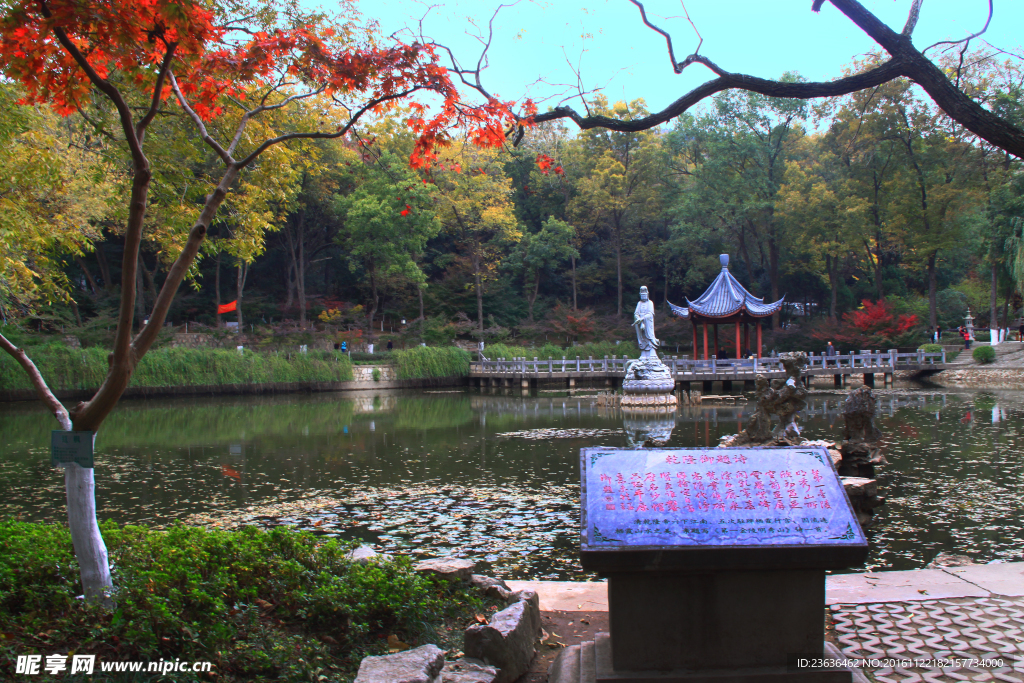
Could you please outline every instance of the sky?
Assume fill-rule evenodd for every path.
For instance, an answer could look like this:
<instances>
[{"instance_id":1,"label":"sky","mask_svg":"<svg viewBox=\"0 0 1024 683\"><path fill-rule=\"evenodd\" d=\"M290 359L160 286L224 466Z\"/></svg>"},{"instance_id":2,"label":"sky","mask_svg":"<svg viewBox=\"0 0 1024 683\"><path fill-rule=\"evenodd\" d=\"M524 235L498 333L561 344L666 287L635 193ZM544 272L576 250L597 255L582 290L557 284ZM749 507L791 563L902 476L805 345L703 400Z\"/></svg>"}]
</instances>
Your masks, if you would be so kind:
<instances>
[{"instance_id":1,"label":"sky","mask_svg":"<svg viewBox=\"0 0 1024 683\"><path fill-rule=\"evenodd\" d=\"M541 111L558 104L579 77L586 91L600 88L610 101L644 99L652 112L660 109L714 75L701 65L691 65L680 76L673 73L664 38L642 24L638 9L627 0L522 0L513 6L502 8L495 22L488 69L483 72L484 86L502 99L534 98ZM685 7L704 40L699 52L727 70L773 79L793 70L809 80L828 80L842 76L842 69L855 58L877 48L873 41L827 1L819 14L811 11L811 0L686 0ZM385 35L415 26L425 14L424 34L451 48L465 65L475 63L482 46L470 33L487 29L487 23L499 3L491 0L455 0L434 6L414 0L356 0L364 16L378 20ZM989 0L924 0L913 43L920 49L940 40L961 38L981 29L987 16ZM649 0L644 3L650 20L671 34L677 59L682 59L697 47L698 37L684 15L681 0ZM1002 49L1018 49L1024 21L1024 3L1020 0L995 0L993 20L983 39ZM902 29L911 0L861 0L866 7L897 32Z\"/></svg>"}]
</instances>

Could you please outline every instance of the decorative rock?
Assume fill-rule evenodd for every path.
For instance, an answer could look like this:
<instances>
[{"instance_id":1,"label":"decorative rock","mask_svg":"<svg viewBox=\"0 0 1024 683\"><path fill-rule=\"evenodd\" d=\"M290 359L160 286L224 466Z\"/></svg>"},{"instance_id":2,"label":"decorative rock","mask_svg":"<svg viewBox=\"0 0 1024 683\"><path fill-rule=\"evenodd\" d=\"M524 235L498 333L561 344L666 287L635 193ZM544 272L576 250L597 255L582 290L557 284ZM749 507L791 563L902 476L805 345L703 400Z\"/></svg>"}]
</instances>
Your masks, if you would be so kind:
<instances>
[{"instance_id":1,"label":"decorative rock","mask_svg":"<svg viewBox=\"0 0 1024 683\"><path fill-rule=\"evenodd\" d=\"M512 594L511 590L503 580L485 576L473 574L470 580L472 585L481 591L484 595L504 600L508 600Z\"/></svg>"},{"instance_id":2,"label":"decorative rock","mask_svg":"<svg viewBox=\"0 0 1024 683\"><path fill-rule=\"evenodd\" d=\"M469 581L477 562L459 558L449 557L447 558L435 558L422 561L416 564L414 568L417 572L431 573L450 581Z\"/></svg>"},{"instance_id":3,"label":"decorative rock","mask_svg":"<svg viewBox=\"0 0 1024 683\"><path fill-rule=\"evenodd\" d=\"M494 683L499 673L498 669L479 660L468 658L462 658L444 664L441 677L442 683Z\"/></svg>"},{"instance_id":4,"label":"decorative rock","mask_svg":"<svg viewBox=\"0 0 1024 683\"><path fill-rule=\"evenodd\" d=\"M944 552L940 552L925 568L955 567L970 566L978 564L971 557L967 556Z\"/></svg>"},{"instance_id":5,"label":"decorative rock","mask_svg":"<svg viewBox=\"0 0 1024 683\"><path fill-rule=\"evenodd\" d=\"M354 683L441 683L440 673L444 664L444 653L435 645L430 644L396 654L366 657L362 661Z\"/></svg>"},{"instance_id":6,"label":"decorative rock","mask_svg":"<svg viewBox=\"0 0 1024 683\"><path fill-rule=\"evenodd\" d=\"M473 625L465 631L465 652L468 657L479 659L500 669L493 683L512 683L528 670L535 653L535 641L540 631L539 599L535 591L523 590L513 594L518 600L507 608L495 614L487 625Z\"/></svg>"},{"instance_id":7,"label":"decorative rock","mask_svg":"<svg viewBox=\"0 0 1024 683\"><path fill-rule=\"evenodd\" d=\"M370 560L377 559L380 555L370 546L366 545L362 545L347 554L347 559L353 562L364 565L370 562Z\"/></svg>"}]
</instances>

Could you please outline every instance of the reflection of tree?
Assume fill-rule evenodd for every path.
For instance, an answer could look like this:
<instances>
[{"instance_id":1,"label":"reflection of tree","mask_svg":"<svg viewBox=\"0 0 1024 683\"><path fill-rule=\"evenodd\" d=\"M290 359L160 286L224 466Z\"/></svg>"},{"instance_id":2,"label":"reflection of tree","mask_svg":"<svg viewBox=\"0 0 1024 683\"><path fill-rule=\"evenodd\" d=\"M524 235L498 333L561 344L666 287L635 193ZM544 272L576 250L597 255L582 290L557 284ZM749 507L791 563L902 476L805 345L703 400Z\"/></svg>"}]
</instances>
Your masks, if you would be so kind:
<instances>
[{"instance_id":1,"label":"reflection of tree","mask_svg":"<svg viewBox=\"0 0 1024 683\"><path fill-rule=\"evenodd\" d=\"M403 397L399 402L395 427L399 429L410 429L423 430L451 428L467 424L475 418L467 395L432 398L421 398Z\"/></svg>"}]
</instances>

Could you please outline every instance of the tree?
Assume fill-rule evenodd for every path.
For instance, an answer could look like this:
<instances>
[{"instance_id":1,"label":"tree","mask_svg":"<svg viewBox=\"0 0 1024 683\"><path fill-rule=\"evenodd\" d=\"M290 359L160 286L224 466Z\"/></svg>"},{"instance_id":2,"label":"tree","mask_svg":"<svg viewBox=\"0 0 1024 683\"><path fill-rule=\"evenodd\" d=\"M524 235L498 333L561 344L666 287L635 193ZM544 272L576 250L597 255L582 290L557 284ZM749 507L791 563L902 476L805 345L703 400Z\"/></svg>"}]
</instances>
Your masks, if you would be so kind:
<instances>
[{"instance_id":1,"label":"tree","mask_svg":"<svg viewBox=\"0 0 1024 683\"><path fill-rule=\"evenodd\" d=\"M436 158L434 148L448 143L450 126L465 124L478 144L498 144L509 107L491 98L478 108L460 104L453 85L429 45L380 42L351 22L329 25L322 17L303 15L293 8L280 16L266 5L250 15L228 16L229 7L167 0L132 2L125 0L16 0L8 3L0 25L0 55L4 73L23 84L26 104L46 103L64 116L87 110L94 95L110 103L117 113L118 144L131 163L131 190L127 208L121 294L117 326L107 377L93 397L68 411L56 398L27 354L0 335L0 347L16 358L63 429L95 433L120 399L138 362L154 343L178 288L194 264L212 222L235 182L272 147L295 140L342 138L366 113L380 110L425 90L443 98L439 113L427 119L425 113L409 122L419 137L411 163L424 166ZM132 338L139 256L155 170L147 153L147 131L160 113L186 117L221 168L181 243L153 305L147 324ZM71 463L65 467L69 522L87 600L106 602L111 583L106 551L95 517L94 470ZM272 113L321 94L345 112L345 123L322 130L262 129ZM222 116L229 105L242 109L237 124L225 136L208 124ZM348 5L342 8L350 17L356 14Z\"/></svg>"},{"instance_id":2,"label":"tree","mask_svg":"<svg viewBox=\"0 0 1024 683\"><path fill-rule=\"evenodd\" d=\"M334 208L344 219L344 225L336 239L345 248L351 269L363 271L370 287L371 299L368 320L371 327L380 301L380 288L388 281L399 276L421 286L425 278L414 258L425 248L427 240L437 235L441 225L436 217L429 190L416 173L401 165L393 155L386 153L366 168L366 179L350 195L337 197Z\"/></svg>"},{"instance_id":3,"label":"tree","mask_svg":"<svg viewBox=\"0 0 1024 683\"><path fill-rule=\"evenodd\" d=\"M507 248L521 240L522 231L515 217L511 199L511 183L504 173L501 161L492 149L474 149L464 144L452 154L452 158L445 163L441 171L433 174L437 191L435 196L437 217L441 220L444 230L453 240L460 253L459 265L470 272L477 303L477 334L482 337L484 329L483 298L485 284L500 263Z\"/></svg>"},{"instance_id":4,"label":"tree","mask_svg":"<svg viewBox=\"0 0 1024 683\"><path fill-rule=\"evenodd\" d=\"M576 233L568 223L549 216L537 233L524 232L523 237L516 249L510 256L510 260L514 261L517 270L521 271L532 291L527 294L529 301L528 317L530 322L534 322L534 307L542 278L547 271L572 258L578 257L578 252L572 245Z\"/></svg>"}]
</instances>

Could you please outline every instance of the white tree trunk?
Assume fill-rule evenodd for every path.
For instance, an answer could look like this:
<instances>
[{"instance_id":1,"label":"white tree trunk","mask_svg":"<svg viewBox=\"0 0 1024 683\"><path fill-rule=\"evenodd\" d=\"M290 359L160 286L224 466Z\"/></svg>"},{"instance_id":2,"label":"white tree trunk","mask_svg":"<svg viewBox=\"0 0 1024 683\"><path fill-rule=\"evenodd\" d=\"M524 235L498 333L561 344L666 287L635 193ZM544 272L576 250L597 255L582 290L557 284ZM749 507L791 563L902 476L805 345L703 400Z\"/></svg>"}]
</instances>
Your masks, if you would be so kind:
<instances>
[{"instance_id":1,"label":"white tree trunk","mask_svg":"<svg viewBox=\"0 0 1024 683\"><path fill-rule=\"evenodd\" d=\"M107 550L98 525L96 514L94 469L82 467L76 463L66 463L64 467L68 518L75 554L80 566L80 574L86 602L98 602L110 608L113 604L111 597L112 585Z\"/></svg>"}]
</instances>

